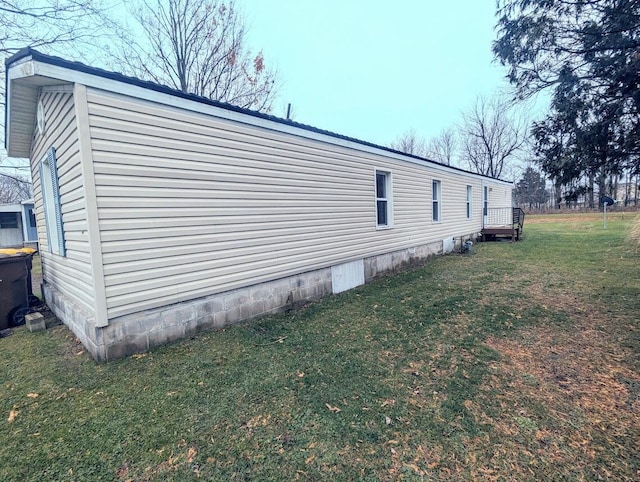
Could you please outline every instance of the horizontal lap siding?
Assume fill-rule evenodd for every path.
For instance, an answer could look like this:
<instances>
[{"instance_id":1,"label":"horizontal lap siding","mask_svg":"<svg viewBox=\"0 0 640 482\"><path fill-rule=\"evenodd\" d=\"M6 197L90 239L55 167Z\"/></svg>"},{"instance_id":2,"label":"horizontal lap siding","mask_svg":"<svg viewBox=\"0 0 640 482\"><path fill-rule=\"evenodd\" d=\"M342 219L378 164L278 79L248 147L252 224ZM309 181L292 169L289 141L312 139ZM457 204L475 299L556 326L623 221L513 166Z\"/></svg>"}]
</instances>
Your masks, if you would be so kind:
<instances>
[{"instance_id":1,"label":"horizontal lap siding","mask_svg":"<svg viewBox=\"0 0 640 482\"><path fill-rule=\"evenodd\" d=\"M92 275L87 232L87 219L76 122L73 97L71 93L55 93L51 92L42 94L46 128L44 135L40 135L37 130L33 141L31 159L35 207L39 244L43 267L43 276L45 280L82 307L89 315L95 312L92 290ZM40 165L50 147L54 147L56 151L61 206L65 240L66 255L62 257L49 252L40 181Z\"/></svg>"},{"instance_id":2,"label":"horizontal lap siding","mask_svg":"<svg viewBox=\"0 0 640 482\"><path fill-rule=\"evenodd\" d=\"M481 220L479 201L472 221L466 219L466 184L473 184L476 196L480 191L480 180L313 140L89 89L89 113L108 310L110 318L391 251L402 249L480 230ZM376 230L374 168L392 171L394 229ZM431 179L435 176L443 182L443 223L431 223Z\"/></svg>"},{"instance_id":3,"label":"horizontal lap siding","mask_svg":"<svg viewBox=\"0 0 640 482\"><path fill-rule=\"evenodd\" d=\"M512 191L511 187L503 185L499 185L495 184L497 185L492 185L489 194L489 207L493 208L512 207Z\"/></svg>"}]
</instances>

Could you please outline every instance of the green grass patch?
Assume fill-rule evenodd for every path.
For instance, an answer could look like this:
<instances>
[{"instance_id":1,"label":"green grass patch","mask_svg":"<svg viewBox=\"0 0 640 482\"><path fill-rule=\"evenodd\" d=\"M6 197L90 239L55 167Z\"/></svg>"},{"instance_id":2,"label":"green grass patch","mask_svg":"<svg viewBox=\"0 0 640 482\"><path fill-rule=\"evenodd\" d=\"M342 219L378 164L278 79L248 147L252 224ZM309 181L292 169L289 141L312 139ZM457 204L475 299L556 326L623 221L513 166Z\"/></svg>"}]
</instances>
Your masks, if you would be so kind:
<instances>
[{"instance_id":1,"label":"green grass patch","mask_svg":"<svg viewBox=\"0 0 640 482\"><path fill-rule=\"evenodd\" d=\"M34 335L21 328L1 341L0 380L0 480L282 480L309 479L366 480L555 479L636 478L640 469L639 368L640 256L627 241L633 218L610 215L606 232L593 216L528 217L523 242L474 245L474 255L438 257L419 269L391 276L314 304L300 311L210 333L103 366L94 363L64 326Z\"/></svg>"}]
</instances>

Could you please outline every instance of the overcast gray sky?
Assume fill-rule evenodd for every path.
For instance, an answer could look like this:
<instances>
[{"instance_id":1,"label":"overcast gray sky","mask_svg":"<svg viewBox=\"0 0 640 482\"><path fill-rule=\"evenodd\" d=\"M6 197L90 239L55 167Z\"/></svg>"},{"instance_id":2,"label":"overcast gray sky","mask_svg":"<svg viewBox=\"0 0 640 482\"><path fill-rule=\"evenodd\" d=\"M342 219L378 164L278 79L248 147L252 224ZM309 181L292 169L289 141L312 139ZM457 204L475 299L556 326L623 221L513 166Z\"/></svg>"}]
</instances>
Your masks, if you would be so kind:
<instances>
[{"instance_id":1,"label":"overcast gray sky","mask_svg":"<svg viewBox=\"0 0 640 482\"><path fill-rule=\"evenodd\" d=\"M293 103L294 120L342 134L385 145L411 127L422 137L430 138L459 120L461 111L472 105L477 95L490 95L498 89L505 89L504 69L492 61L491 44L495 36L495 2L491 0L398 0L392 3L373 0L238 0L247 18L251 45L254 50L262 48L268 64L277 66L283 83L278 102L274 104L274 115L284 116L287 102Z\"/></svg>"},{"instance_id":2,"label":"overcast gray sky","mask_svg":"<svg viewBox=\"0 0 640 482\"><path fill-rule=\"evenodd\" d=\"M282 86L272 114L285 117L287 103L292 103L294 120L320 128L386 146L405 131L412 129L421 137L428 139L458 122L462 111L470 107L478 95L490 96L509 87L504 78L505 70L492 60L491 45L495 37L495 0L398 0L391 2L376 0L236 0L245 16L249 33L247 42L253 51L263 50L267 64L278 69Z\"/></svg>"}]
</instances>

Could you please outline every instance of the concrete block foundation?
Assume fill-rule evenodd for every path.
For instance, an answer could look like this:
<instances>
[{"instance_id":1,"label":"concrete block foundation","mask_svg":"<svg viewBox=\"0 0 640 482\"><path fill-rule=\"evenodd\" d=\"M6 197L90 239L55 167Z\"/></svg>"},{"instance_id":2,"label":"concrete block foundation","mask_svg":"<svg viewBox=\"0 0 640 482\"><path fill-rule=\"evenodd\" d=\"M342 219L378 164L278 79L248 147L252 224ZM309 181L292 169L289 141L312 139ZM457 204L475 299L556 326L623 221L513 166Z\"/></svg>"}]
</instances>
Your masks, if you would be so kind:
<instances>
[{"instance_id":1,"label":"concrete block foundation","mask_svg":"<svg viewBox=\"0 0 640 482\"><path fill-rule=\"evenodd\" d=\"M96 328L94 319L66 296L47 283L43 284L44 297L51 310L71 329L97 361L109 361L132 354L146 351L153 347L194 335L202 331L214 329L299 307L306 303L319 299L332 293L332 269L328 267L221 293L176 304L123 316L110 320L108 326ZM364 281L368 282L384 274L417 265L430 257L443 254L443 242L432 243L370 257L363 259Z\"/></svg>"}]
</instances>

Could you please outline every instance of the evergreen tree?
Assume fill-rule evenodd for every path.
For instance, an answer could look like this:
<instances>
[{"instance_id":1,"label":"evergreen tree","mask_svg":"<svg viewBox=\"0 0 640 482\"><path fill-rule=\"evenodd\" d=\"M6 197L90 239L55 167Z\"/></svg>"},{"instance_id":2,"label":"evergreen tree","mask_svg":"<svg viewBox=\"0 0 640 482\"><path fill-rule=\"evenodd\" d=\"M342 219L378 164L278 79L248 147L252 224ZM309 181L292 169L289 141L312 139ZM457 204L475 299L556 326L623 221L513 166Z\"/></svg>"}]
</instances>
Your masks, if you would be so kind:
<instances>
[{"instance_id":1,"label":"evergreen tree","mask_svg":"<svg viewBox=\"0 0 640 482\"><path fill-rule=\"evenodd\" d=\"M550 175L556 185L572 186L566 194L572 198L577 190L585 190L593 195L595 187L602 193L606 190L607 179L614 179L624 171L637 173L640 168L640 0L498 0L498 38L493 47L496 58L509 68L508 76L520 97L524 98L546 89L552 90L552 109L547 119L534 125L533 131L537 144L536 148L543 170Z\"/></svg>"},{"instance_id":2,"label":"evergreen tree","mask_svg":"<svg viewBox=\"0 0 640 482\"><path fill-rule=\"evenodd\" d=\"M521 206L527 206L530 208L534 207L539 208L546 203L549 198L549 194L546 189L546 183L544 178L540 172L530 167L528 167L525 171L520 181L516 184L515 195L516 203Z\"/></svg>"}]
</instances>

